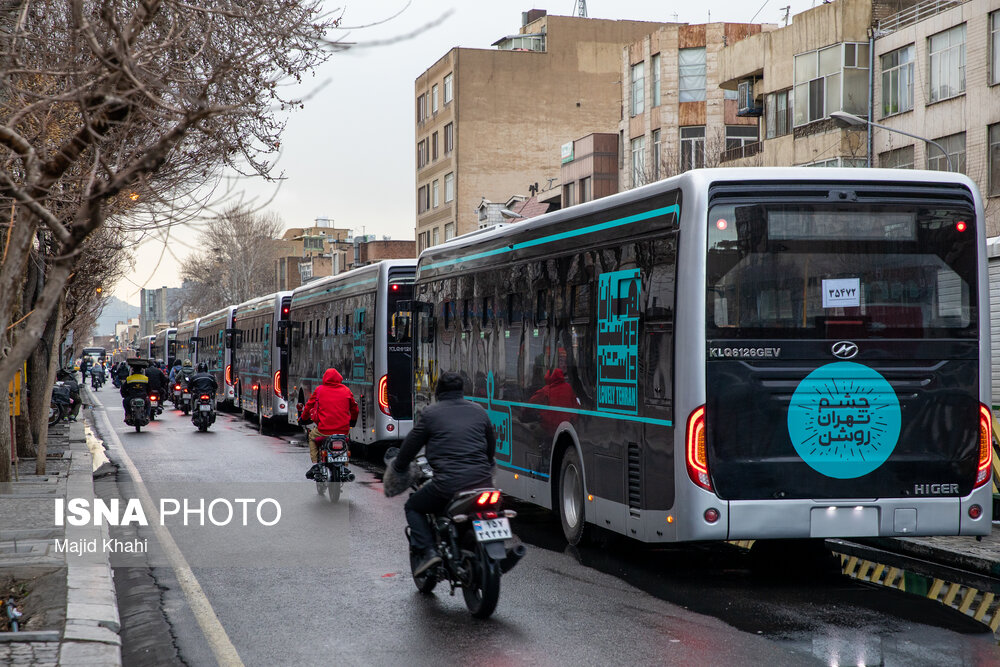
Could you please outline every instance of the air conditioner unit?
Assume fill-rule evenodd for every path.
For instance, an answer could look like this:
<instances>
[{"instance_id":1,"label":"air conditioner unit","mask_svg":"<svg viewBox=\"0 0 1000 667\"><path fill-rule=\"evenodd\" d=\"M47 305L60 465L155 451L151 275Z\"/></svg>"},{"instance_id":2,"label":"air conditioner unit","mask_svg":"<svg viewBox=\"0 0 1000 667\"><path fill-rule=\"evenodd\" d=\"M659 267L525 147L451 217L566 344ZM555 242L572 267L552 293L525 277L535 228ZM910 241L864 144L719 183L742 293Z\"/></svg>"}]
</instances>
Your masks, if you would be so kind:
<instances>
[{"instance_id":1,"label":"air conditioner unit","mask_svg":"<svg viewBox=\"0 0 1000 667\"><path fill-rule=\"evenodd\" d=\"M738 87L738 105L737 116L745 117L748 116L755 116L760 117L763 113L763 108L757 104L754 98L754 81L750 79L739 82Z\"/></svg>"}]
</instances>

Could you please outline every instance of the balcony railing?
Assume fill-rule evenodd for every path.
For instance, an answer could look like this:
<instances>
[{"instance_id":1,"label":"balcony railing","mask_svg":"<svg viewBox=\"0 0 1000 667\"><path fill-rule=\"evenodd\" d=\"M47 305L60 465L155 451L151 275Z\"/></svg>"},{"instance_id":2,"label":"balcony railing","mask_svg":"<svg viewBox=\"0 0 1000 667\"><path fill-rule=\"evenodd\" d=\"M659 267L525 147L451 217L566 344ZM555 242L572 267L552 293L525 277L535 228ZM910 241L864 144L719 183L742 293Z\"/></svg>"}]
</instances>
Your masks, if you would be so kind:
<instances>
[{"instance_id":1,"label":"balcony railing","mask_svg":"<svg viewBox=\"0 0 1000 667\"><path fill-rule=\"evenodd\" d=\"M911 25L940 13L959 6L967 0L926 0L888 17L878 23L878 31L884 36L903 28Z\"/></svg>"},{"instance_id":2,"label":"balcony railing","mask_svg":"<svg viewBox=\"0 0 1000 667\"><path fill-rule=\"evenodd\" d=\"M726 150L720 153L720 163L752 156L758 154L762 151L763 142L759 142L748 143L744 145Z\"/></svg>"}]
</instances>

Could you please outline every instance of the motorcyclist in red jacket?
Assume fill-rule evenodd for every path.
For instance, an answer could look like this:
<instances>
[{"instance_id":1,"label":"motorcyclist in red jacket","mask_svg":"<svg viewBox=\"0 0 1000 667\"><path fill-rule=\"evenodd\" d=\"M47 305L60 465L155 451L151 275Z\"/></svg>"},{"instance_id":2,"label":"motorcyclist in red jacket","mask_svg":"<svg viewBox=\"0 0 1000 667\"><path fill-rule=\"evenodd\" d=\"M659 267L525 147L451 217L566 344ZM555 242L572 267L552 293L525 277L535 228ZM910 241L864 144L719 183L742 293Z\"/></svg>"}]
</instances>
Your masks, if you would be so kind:
<instances>
[{"instance_id":1,"label":"motorcyclist in red jacket","mask_svg":"<svg viewBox=\"0 0 1000 667\"><path fill-rule=\"evenodd\" d=\"M315 422L308 435L311 460L315 465L318 461L319 453L318 442L327 436L335 434L348 435L350 427L355 425L359 412L358 406L351 391L342 382L342 376L336 369L330 368L325 371L322 384L315 389L305 405L299 419L300 423ZM311 478L309 472L306 477Z\"/></svg>"}]
</instances>

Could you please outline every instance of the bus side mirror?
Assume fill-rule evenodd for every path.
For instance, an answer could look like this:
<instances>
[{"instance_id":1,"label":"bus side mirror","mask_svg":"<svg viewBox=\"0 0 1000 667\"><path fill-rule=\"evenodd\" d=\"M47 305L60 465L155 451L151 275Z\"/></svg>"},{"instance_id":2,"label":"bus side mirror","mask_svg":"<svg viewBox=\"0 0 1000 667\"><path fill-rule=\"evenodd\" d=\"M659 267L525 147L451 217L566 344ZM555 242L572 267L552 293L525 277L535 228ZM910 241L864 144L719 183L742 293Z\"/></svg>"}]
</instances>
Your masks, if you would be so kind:
<instances>
[{"instance_id":1,"label":"bus side mirror","mask_svg":"<svg viewBox=\"0 0 1000 667\"><path fill-rule=\"evenodd\" d=\"M275 333L275 339L277 347L284 349L288 349L290 346L290 322L286 321L278 321Z\"/></svg>"},{"instance_id":2,"label":"bus side mirror","mask_svg":"<svg viewBox=\"0 0 1000 667\"><path fill-rule=\"evenodd\" d=\"M226 337L226 347L229 349L240 349L242 342L242 331L238 329L228 329L225 331Z\"/></svg>"}]
</instances>

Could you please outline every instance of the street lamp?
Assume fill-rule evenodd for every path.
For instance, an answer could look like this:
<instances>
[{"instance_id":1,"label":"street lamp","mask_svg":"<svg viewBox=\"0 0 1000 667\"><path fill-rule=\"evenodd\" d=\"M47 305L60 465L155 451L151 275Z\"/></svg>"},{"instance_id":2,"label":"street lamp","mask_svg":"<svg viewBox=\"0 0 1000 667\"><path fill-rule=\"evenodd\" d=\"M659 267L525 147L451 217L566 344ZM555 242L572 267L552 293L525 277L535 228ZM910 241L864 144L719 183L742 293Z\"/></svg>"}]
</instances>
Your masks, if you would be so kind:
<instances>
[{"instance_id":1,"label":"street lamp","mask_svg":"<svg viewBox=\"0 0 1000 667\"><path fill-rule=\"evenodd\" d=\"M835 111L830 113L830 117L836 122L844 127L855 126L869 126L868 132L871 133L871 127L874 127L901 134L924 142L932 145L939 149L945 157L948 171L953 171L952 162L950 157L944 147L932 140L898 129L875 123L867 119L842 111ZM869 167L871 164L871 154L868 157Z\"/></svg>"}]
</instances>

